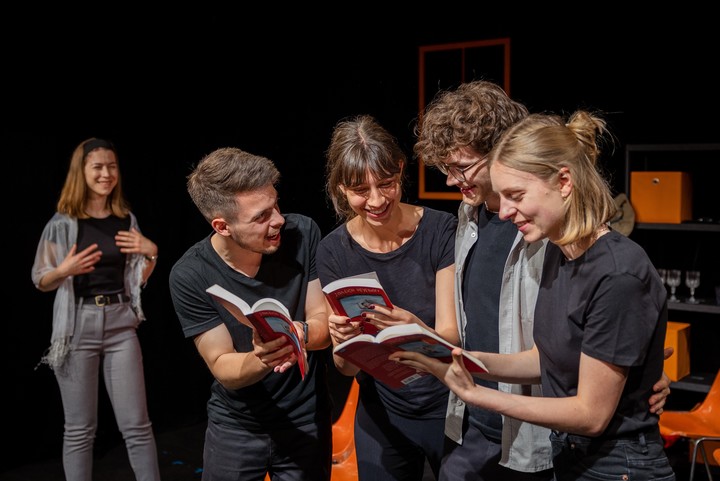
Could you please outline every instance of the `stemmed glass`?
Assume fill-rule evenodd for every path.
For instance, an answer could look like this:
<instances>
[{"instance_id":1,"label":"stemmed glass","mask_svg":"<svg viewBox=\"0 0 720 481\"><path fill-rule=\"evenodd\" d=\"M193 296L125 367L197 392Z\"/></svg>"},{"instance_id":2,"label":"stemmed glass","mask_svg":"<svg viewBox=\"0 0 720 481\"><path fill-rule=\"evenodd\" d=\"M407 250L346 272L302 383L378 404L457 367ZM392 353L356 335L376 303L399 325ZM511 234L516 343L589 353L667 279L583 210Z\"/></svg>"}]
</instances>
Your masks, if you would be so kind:
<instances>
[{"instance_id":1,"label":"stemmed glass","mask_svg":"<svg viewBox=\"0 0 720 481\"><path fill-rule=\"evenodd\" d=\"M663 285L664 287L667 281L667 274L668 270L663 268L656 268L660 278Z\"/></svg>"},{"instance_id":2,"label":"stemmed glass","mask_svg":"<svg viewBox=\"0 0 720 481\"><path fill-rule=\"evenodd\" d=\"M690 290L690 297L686 301L687 303L694 304L698 304L699 302L694 295L695 289L699 286L700 282L700 271L690 270L685 272L685 284Z\"/></svg>"},{"instance_id":3,"label":"stemmed glass","mask_svg":"<svg viewBox=\"0 0 720 481\"><path fill-rule=\"evenodd\" d=\"M676 288L680 285L681 281L681 271L677 269L672 269L667 272L667 276L666 283L670 287L671 297L667 300L670 302L679 302L679 300L676 296Z\"/></svg>"}]
</instances>

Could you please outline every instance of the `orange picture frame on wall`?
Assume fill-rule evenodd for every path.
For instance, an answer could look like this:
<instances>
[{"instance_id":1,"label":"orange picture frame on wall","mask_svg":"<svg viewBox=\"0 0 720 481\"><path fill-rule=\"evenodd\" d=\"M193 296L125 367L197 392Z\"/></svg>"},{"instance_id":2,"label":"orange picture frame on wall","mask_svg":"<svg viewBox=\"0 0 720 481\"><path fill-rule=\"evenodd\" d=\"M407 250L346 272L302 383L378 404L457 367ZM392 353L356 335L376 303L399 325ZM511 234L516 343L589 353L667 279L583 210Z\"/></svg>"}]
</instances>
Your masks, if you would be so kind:
<instances>
[{"instance_id":1,"label":"orange picture frame on wall","mask_svg":"<svg viewBox=\"0 0 720 481\"><path fill-rule=\"evenodd\" d=\"M498 38L484 40L423 46L419 47L419 122L422 122L422 116L426 106L438 91L454 87L463 82L482 79L499 83L510 96L510 38ZM426 167L420 158L418 160L419 167L418 178L418 198L423 199L460 200L462 197L458 190L445 185L445 176Z\"/></svg>"}]
</instances>

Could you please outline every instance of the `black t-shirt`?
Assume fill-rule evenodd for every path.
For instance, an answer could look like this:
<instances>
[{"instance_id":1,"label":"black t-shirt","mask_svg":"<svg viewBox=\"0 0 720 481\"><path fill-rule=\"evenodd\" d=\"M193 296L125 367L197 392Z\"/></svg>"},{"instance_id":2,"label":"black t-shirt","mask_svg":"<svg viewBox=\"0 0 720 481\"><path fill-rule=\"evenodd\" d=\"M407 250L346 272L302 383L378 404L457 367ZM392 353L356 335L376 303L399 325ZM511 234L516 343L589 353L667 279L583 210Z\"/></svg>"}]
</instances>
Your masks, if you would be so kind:
<instances>
[{"instance_id":1,"label":"black t-shirt","mask_svg":"<svg viewBox=\"0 0 720 481\"><path fill-rule=\"evenodd\" d=\"M462 292L464 308L467 320L465 331L464 348L471 351L499 353L499 304L503 273L509 252L517 233L517 228L512 222L500 219L498 215L488 211L483 206L478 213L478 236L467 257L464 268ZM500 441L502 433L502 416L496 412L468 405L469 422L480 430L488 437ZM494 389L498 388L497 382L476 379L476 383Z\"/></svg>"},{"instance_id":2,"label":"black t-shirt","mask_svg":"<svg viewBox=\"0 0 720 481\"><path fill-rule=\"evenodd\" d=\"M602 437L606 439L657 428L657 415L650 413L648 400L653 391L652 387L662 374L664 361L663 353L667 318L666 290L656 270L641 247L621 234L612 231L597 240L583 255L572 261L566 259L559 247L551 243L547 246L542 279L535 312L534 338L540 354L543 395L551 397L567 397L577 394L580 352L596 359L629 369L627 381L618 406L608 427Z\"/></svg>"},{"instance_id":3,"label":"black t-shirt","mask_svg":"<svg viewBox=\"0 0 720 481\"><path fill-rule=\"evenodd\" d=\"M372 271L376 272L381 283L392 303L415 314L429 326L434 327L436 311L435 298L436 272L454 263L454 237L458 222L454 215L424 207L424 213L413 237L392 252L380 253L368 251L352 239L344 224L338 227L322 240L318 249L318 273L323 286L335 280ZM389 410L408 417L419 418L424 417L445 418L449 390L432 375L425 376L400 389L390 388L361 371L357 377L362 386L361 395L363 402L372 402L375 395Z\"/></svg>"},{"instance_id":4,"label":"black t-shirt","mask_svg":"<svg viewBox=\"0 0 720 481\"><path fill-rule=\"evenodd\" d=\"M131 220L129 215L123 219L112 215L102 219L93 218L83 219L78 219L77 253L91 245L97 243L102 255L92 272L74 277L73 281L75 296L80 297L94 296L101 294L114 294L124 292L124 278L126 255L120 252L120 248L116 245L115 236L119 230L129 230Z\"/></svg>"},{"instance_id":5,"label":"black t-shirt","mask_svg":"<svg viewBox=\"0 0 720 481\"><path fill-rule=\"evenodd\" d=\"M231 334L235 350L239 352L252 352L252 330L239 322L205 290L212 285L218 284L242 298L251 305L262 297L274 297L287 307L294 320L303 320L308 282L317 278L315 263L316 248L321 236L319 227L312 219L296 214L285 214L286 221L281 232L281 245L276 253L264 256L256 278L250 278L234 270L224 262L212 247L209 236L194 245L173 266L170 276L170 290L174 306L185 336L190 338L224 323ZM239 425L251 431L266 431L276 429L284 429L316 422L320 419L329 423L331 411L327 382L326 350L308 352L309 371L303 381L297 366L284 373L271 372L255 384L230 391L214 380L207 409L209 418L218 423L229 425Z\"/></svg>"}]
</instances>

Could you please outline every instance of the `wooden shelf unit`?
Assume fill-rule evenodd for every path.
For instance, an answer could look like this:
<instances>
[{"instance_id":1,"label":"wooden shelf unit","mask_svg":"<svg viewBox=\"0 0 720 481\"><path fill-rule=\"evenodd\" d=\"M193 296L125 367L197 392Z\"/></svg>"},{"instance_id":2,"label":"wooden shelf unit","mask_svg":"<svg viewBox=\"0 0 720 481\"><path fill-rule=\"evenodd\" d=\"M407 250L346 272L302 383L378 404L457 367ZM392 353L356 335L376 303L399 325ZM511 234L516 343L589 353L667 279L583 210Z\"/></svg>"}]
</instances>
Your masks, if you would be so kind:
<instances>
[{"instance_id":1,"label":"wooden shelf unit","mask_svg":"<svg viewBox=\"0 0 720 481\"><path fill-rule=\"evenodd\" d=\"M717 184L713 173L720 161L720 144L632 144L626 146L625 165L625 191L632 204L631 175L632 171L676 171L687 172L691 175L693 216L692 220L676 224L648 223L636 223L630 237L644 248L657 268L680 269L684 272L691 269L701 271L701 283L695 295L701 300L701 304L690 304L683 301L689 296L689 291L683 284L676 290L681 302L668 302L669 320L690 323L690 374L672 384L672 389L702 396L708 392L711 383L720 366L720 305L716 289L720 284L720 204L717 193Z\"/></svg>"}]
</instances>

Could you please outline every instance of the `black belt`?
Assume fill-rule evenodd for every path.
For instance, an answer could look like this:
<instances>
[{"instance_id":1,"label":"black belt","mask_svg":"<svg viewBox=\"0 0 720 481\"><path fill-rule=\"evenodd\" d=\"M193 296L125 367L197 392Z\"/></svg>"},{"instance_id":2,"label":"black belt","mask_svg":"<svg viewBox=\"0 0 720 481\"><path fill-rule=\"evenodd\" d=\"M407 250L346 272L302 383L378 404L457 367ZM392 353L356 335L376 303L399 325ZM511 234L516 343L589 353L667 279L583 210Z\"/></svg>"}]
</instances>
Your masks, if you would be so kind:
<instances>
[{"instance_id":1,"label":"black belt","mask_svg":"<svg viewBox=\"0 0 720 481\"><path fill-rule=\"evenodd\" d=\"M77 297L77 301L82 305L86 305L93 304L96 306L101 307L108 305L123 303L127 302L131 299L127 295L121 294L111 294L107 295L101 295L82 297Z\"/></svg>"},{"instance_id":2,"label":"black belt","mask_svg":"<svg viewBox=\"0 0 720 481\"><path fill-rule=\"evenodd\" d=\"M578 442L595 444L596 443L637 440L644 445L648 441L663 442L658 430L641 431L632 433L621 434L614 438L608 439L603 441L596 437L589 437L551 430L553 434L562 440L569 442Z\"/></svg>"}]
</instances>

